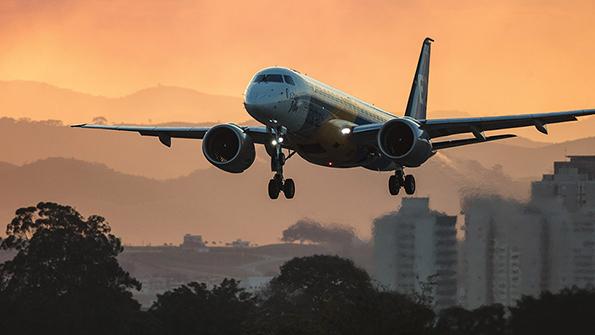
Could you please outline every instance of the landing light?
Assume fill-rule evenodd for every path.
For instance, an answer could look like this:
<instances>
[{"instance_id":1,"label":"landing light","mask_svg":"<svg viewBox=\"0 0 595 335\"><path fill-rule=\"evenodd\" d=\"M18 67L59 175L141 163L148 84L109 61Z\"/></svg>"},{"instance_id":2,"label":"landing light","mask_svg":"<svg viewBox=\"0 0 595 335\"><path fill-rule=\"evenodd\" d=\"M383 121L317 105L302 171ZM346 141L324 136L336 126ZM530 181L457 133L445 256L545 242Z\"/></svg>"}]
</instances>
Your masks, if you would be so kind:
<instances>
[{"instance_id":1,"label":"landing light","mask_svg":"<svg viewBox=\"0 0 595 335\"><path fill-rule=\"evenodd\" d=\"M271 143L273 146L277 146L278 144L283 143L284 140L283 137L279 137L278 140L274 139L271 142Z\"/></svg>"},{"instance_id":2,"label":"landing light","mask_svg":"<svg viewBox=\"0 0 595 335\"><path fill-rule=\"evenodd\" d=\"M351 128L343 128L342 127L341 132L343 135L347 135L351 133Z\"/></svg>"}]
</instances>

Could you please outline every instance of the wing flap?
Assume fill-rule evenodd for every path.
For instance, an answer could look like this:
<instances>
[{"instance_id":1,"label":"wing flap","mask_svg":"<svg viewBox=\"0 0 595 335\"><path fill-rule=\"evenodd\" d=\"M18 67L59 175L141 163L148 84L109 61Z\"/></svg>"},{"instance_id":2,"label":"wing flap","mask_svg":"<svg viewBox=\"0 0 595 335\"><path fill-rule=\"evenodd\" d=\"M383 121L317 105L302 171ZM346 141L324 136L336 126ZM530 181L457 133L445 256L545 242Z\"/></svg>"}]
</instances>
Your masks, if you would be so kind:
<instances>
[{"instance_id":1,"label":"wing flap","mask_svg":"<svg viewBox=\"0 0 595 335\"><path fill-rule=\"evenodd\" d=\"M512 134L506 134L502 135L498 135L485 137L485 139L475 138L463 139L455 140L451 140L439 142L433 142L432 145L433 149L438 150L455 147L472 144L488 142L498 140L516 137L516 135Z\"/></svg>"}]
</instances>

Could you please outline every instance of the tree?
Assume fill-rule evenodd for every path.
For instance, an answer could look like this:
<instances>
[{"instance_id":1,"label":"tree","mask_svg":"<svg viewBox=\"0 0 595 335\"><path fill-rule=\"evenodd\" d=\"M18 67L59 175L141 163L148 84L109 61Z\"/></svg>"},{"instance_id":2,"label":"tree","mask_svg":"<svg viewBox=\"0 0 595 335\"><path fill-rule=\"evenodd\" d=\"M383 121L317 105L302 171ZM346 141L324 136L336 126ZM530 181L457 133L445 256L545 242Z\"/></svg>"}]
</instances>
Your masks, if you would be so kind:
<instances>
[{"instance_id":1,"label":"tree","mask_svg":"<svg viewBox=\"0 0 595 335\"><path fill-rule=\"evenodd\" d=\"M417 305L405 296L376 290L368 274L363 270L355 266L351 260L333 256L316 255L308 257L294 258L283 265L279 275L273 278L267 290L263 294L251 321L249 332L256 334L393 334L395 330L411 321L401 318L408 312L416 313L423 308L408 309ZM430 310L427 325L431 323L433 315ZM418 315L410 320L419 320ZM412 332L413 335L421 332Z\"/></svg>"},{"instance_id":2,"label":"tree","mask_svg":"<svg viewBox=\"0 0 595 335\"><path fill-rule=\"evenodd\" d=\"M18 252L14 258L0 265L0 301L4 301L3 308L9 317L6 326L18 330L20 334L43 332L57 332L95 334L118 334L131 332L131 320L137 319L140 306L132 297L131 289L140 289L140 284L118 265L116 256L123 251L121 241L114 235L103 217L93 215L85 219L72 207L42 201L37 206L18 209L14 218L7 226L6 237L0 244L1 249L14 249Z\"/></svg>"},{"instance_id":3,"label":"tree","mask_svg":"<svg viewBox=\"0 0 595 335\"><path fill-rule=\"evenodd\" d=\"M510 326L512 334L595 334L595 290L589 289L581 289L575 287L565 289L556 294L548 292L544 292L537 298L529 296L524 296L517 302L516 306L510 308Z\"/></svg>"},{"instance_id":4,"label":"tree","mask_svg":"<svg viewBox=\"0 0 595 335\"><path fill-rule=\"evenodd\" d=\"M435 315L431 308L427 305L417 302L411 297L396 292L386 291L380 291L370 297L374 302L374 308L367 317L367 325L366 334L406 334L417 335L430 334Z\"/></svg>"},{"instance_id":5,"label":"tree","mask_svg":"<svg viewBox=\"0 0 595 335\"><path fill-rule=\"evenodd\" d=\"M495 335L506 334L508 330L507 326L506 311L505 307L499 303L494 305L482 306L474 310L470 311L460 307L451 307L440 312L435 328L435 333L441 335Z\"/></svg>"},{"instance_id":6,"label":"tree","mask_svg":"<svg viewBox=\"0 0 595 335\"><path fill-rule=\"evenodd\" d=\"M224 279L219 285L215 285L210 291L205 284L193 282L159 295L149 311L161 324L164 333L173 335L182 334L206 334L210 335L223 334L240 334L244 323L249 313L254 307L254 300L252 295L239 287L239 282L232 279Z\"/></svg>"}]
</instances>

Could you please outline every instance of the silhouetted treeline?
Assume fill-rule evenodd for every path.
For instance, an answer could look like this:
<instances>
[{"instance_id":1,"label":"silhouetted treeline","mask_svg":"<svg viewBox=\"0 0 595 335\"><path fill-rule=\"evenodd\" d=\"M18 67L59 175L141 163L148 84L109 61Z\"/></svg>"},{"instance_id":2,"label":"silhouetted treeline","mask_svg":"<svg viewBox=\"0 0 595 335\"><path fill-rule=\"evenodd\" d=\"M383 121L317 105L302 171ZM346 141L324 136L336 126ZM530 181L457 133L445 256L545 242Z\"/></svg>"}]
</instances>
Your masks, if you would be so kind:
<instances>
[{"instance_id":1,"label":"silhouetted treeline","mask_svg":"<svg viewBox=\"0 0 595 335\"><path fill-rule=\"evenodd\" d=\"M490 334L595 334L595 290L567 289L557 294L545 293L538 297L523 297L515 307L507 308L501 305L484 306L471 312L455 306L435 314L429 306L425 297L412 297L379 289L365 271L355 266L352 261L336 256L316 256L295 258L285 263L269 285L257 292L249 292L239 286L238 280L226 279L211 288L201 283L189 283L159 295L151 307L144 312L132 297L132 290L140 290L140 283L121 268L115 257L123 250L119 239L111 233L105 219L99 216L83 217L73 208L52 203L41 203L36 206L17 210L15 217L7 226L6 237L0 244L2 249L16 249L15 258L0 265L0 331L5 334L263 334Z\"/></svg>"},{"instance_id":2,"label":"silhouetted treeline","mask_svg":"<svg viewBox=\"0 0 595 335\"><path fill-rule=\"evenodd\" d=\"M7 226L6 237L0 244L2 249L14 249L18 251L13 259L0 264L0 328L4 334L36 334L61 332L71 334L129 334L136 326L133 321L142 317L139 304L132 297L131 289L140 289L140 283L121 268L116 257L123 250L120 239L113 235L105 219L94 215L85 219L73 208L52 203L40 203L36 206L18 209L14 218Z\"/></svg>"}]
</instances>

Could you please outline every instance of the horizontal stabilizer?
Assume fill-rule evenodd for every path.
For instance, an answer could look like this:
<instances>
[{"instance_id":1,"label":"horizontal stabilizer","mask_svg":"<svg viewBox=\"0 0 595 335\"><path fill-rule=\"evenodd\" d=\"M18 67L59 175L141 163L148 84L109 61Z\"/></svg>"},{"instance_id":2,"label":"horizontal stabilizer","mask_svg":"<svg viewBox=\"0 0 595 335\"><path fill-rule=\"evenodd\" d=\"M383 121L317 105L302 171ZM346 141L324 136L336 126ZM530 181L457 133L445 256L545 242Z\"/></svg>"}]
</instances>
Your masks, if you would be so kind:
<instances>
[{"instance_id":1,"label":"horizontal stabilizer","mask_svg":"<svg viewBox=\"0 0 595 335\"><path fill-rule=\"evenodd\" d=\"M445 141L432 143L432 147L436 150L438 150L455 147L477 143L481 143L498 140L515 137L517 136L513 134L505 134L503 135L498 135L485 137L485 139L475 137L475 138Z\"/></svg>"}]
</instances>

